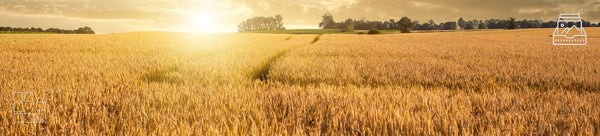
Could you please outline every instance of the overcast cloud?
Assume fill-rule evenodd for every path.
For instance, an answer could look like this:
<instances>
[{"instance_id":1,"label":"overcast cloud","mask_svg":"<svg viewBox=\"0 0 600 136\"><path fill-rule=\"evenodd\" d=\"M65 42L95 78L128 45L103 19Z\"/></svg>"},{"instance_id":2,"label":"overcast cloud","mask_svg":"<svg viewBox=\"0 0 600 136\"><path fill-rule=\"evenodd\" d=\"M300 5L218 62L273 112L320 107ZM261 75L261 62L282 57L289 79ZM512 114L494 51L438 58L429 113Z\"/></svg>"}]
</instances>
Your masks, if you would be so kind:
<instances>
[{"instance_id":1,"label":"overcast cloud","mask_svg":"<svg viewBox=\"0 0 600 136\"><path fill-rule=\"evenodd\" d=\"M347 18L377 20L399 19L404 16L421 21L432 19L438 22L456 20L460 17L468 19L482 19L515 17L519 19L540 19L546 21L555 20L559 13L568 12L574 12L582 14L582 18L596 23L600 22L600 0L203 0L199 1L191 0L0 0L0 26L25 27L40 27L44 28L53 27L68 29L74 29L85 25L90 26L99 33L163 30L174 31L182 31L189 27L191 18L196 14L209 14L214 23L221 24L210 28L216 31L233 32L240 21L256 16L271 16L280 13L284 18L284 23L289 28L316 27L324 13L330 12L337 22Z\"/></svg>"}]
</instances>

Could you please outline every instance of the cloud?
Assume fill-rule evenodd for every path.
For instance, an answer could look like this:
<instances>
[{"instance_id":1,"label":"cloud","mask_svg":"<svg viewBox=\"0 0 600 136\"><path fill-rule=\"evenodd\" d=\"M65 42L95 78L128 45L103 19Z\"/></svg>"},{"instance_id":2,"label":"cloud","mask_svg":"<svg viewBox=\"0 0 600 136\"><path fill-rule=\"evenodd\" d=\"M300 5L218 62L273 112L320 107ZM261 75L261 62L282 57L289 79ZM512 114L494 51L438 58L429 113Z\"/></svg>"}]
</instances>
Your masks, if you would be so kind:
<instances>
[{"instance_id":1,"label":"cloud","mask_svg":"<svg viewBox=\"0 0 600 136\"><path fill-rule=\"evenodd\" d=\"M320 3L322 7L323 7L329 11L334 11L341 8L348 8L352 6L353 6L359 2L358 0L321 0Z\"/></svg>"},{"instance_id":2,"label":"cloud","mask_svg":"<svg viewBox=\"0 0 600 136\"><path fill-rule=\"evenodd\" d=\"M559 13L568 12L579 12L585 20L600 21L600 0L455 0L451 1L443 0L283 0L154 0L0 0L0 18L16 19L20 16L29 20L36 17L68 18L62 24L73 24L67 21L100 25L106 23L106 27L97 26L97 28L110 28L111 24L116 22L128 24L136 29L160 30L164 28L173 29L186 27L189 23L185 23L190 17L199 12L211 14L216 17L214 21L224 25L235 25L245 19L257 16L272 16L280 13L284 18L285 25L304 26L315 26L320 22L322 14L329 12L333 14L335 20L339 21L349 18L359 19L363 17L370 20L379 20L398 19L405 16L422 21L432 19L437 22L448 21L454 21L461 17L468 19L482 19L515 17L519 19L528 19L555 20ZM123 28L128 25L120 25L119 29L130 31ZM57 24L62 21L57 20L51 24Z\"/></svg>"},{"instance_id":3,"label":"cloud","mask_svg":"<svg viewBox=\"0 0 600 136\"><path fill-rule=\"evenodd\" d=\"M532 14L539 13L543 13L547 12L547 10L542 8L520 8L522 9L518 9L518 13L523 14Z\"/></svg>"},{"instance_id":4,"label":"cloud","mask_svg":"<svg viewBox=\"0 0 600 136\"><path fill-rule=\"evenodd\" d=\"M232 15L242 14L246 16L252 15L251 14L255 11L253 10L244 4L240 5L236 5L236 8L233 9L232 12L227 13L227 14Z\"/></svg>"},{"instance_id":5,"label":"cloud","mask_svg":"<svg viewBox=\"0 0 600 136\"><path fill-rule=\"evenodd\" d=\"M27 1L17 0L7 0L3 1L0 1L0 10L5 12L28 15L51 15L71 17L107 19L142 19L153 18L172 15L171 13L163 9L174 8L173 6L169 6L169 2L159 1L155 0L153 4L146 3L115 0L95 1L60 0L36 1L31 0ZM122 3L120 4L106 4L108 3ZM159 7L156 5L163 5Z\"/></svg>"},{"instance_id":6,"label":"cloud","mask_svg":"<svg viewBox=\"0 0 600 136\"><path fill-rule=\"evenodd\" d=\"M434 4L428 3L417 1L412 1L409 3L411 3L413 7L420 8L430 9L434 8L438 8L441 6Z\"/></svg>"},{"instance_id":7,"label":"cloud","mask_svg":"<svg viewBox=\"0 0 600 136\"><path fill-rule=\"evenodd\" d=\"M266 10L270 10L271 7L269 1L265 0L261 0L258 4L259 4L259 6Z\"/></svg>"},{"instance_id":8,"label":"cloud","mask_svg":"<svg viewBox=\"0 0 600 136\"><path fill-rule=\"evenodd\" d=\"M298 0L296 1L289 1L288 0L287 5L299 5L305 7L309 7L314 8L320 10L331 12L337 12L337 11L349 8L359 3L359 0Z\"/></svg>"}]
</instances>

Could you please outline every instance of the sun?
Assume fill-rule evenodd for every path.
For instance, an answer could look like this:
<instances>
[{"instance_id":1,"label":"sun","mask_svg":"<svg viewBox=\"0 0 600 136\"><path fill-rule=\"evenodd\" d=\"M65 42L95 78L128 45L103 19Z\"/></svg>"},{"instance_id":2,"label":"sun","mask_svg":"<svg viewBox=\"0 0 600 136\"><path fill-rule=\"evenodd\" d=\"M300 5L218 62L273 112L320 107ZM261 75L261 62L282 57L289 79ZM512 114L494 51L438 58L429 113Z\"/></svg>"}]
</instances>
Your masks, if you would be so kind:
<instances>
[{"instance_id":1,"label":"sun","mask_svg":"<svg viewBox=\"0 0 600 136\"><path fill-rule=\"evenodd\" d=\"M212 15L208 13L204 13L200 12L201 13L195 13L188 16L190 20L189 20L191 24L190 25L195 29L192 31L199 32L211 32L212 30L212 28L214 28L216 24L215 23L215 17Z\"/></svg>"},{"instance_id":2,"label":"sun","mask_svg":"<svg viewBox=\"0 0 600 136\"><path fill-rule=\"evenodd\" d=\"M236 26L228 24L223 24L223 20L227 20L227 16L221 13L212 11L204 10L201 11L192 11L185 13L183 21L185 21L181 24L187 24L184 26L180 26L180 31L188 32L201 33L227 33L234 32L238 29Z\"/></svg>"},{"instance_id":3,"label":"sun","mask_svg":"<svg viewBox=\"0 0 600 136\"><path fill-rule=\"evenodd\" d=\"M213 17L211 15L205 14L202 14L194 16L193 21L194 25L197 27L203 28L204 27L209 27L213 25L214 25L213 22Z\"/></svg>"}]
</instances>

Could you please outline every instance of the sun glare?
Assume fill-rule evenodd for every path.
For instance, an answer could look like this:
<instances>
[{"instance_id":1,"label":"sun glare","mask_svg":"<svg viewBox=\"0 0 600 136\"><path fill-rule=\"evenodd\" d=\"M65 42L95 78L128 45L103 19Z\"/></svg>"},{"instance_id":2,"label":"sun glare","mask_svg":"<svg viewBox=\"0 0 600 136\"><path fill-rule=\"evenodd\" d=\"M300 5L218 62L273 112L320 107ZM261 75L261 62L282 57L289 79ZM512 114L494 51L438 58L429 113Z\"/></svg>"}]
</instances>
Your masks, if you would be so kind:
<instances>
[{"instance_id":1,"label":"sun glare","mask_svg":"<svg viewBox=\"0 0 600 136\"><path fill-rule=\"evenodd\" d=\"M209 27L213 25L213 22L212 24L213 19L210 15L202 14L200 15L198 15L194 17L194 25L196 25L196 27L203 28Z\"/></svg>"},{"instance_id":2,"label":"sun glare","mask_svg":"<svg viewBox=\"0 0 600 136\"><path fill-rule=\"evenodd\" d=\"M196 13L190 16L190 22L193 27L195 32L198 32L205 33L214 31L211 29L214 28L215 22L214 24L215 18L215 17L210 14L206 13Z\"/></svg>"}]
</instances>

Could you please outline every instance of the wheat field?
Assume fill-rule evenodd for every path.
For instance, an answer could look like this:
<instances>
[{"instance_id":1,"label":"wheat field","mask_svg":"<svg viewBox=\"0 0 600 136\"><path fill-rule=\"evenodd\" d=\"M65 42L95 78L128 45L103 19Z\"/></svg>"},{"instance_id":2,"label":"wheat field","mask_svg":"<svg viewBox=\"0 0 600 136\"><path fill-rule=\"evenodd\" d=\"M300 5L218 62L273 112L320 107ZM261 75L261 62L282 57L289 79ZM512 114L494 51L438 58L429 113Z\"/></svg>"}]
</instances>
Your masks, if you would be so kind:
<instances>
[{"instance_id":1,"label":"wheat field","mask_svg":"<svg viewBox=\"0 0 600 136\"><path fill-rule=\"evenodd\" d=\"M35 34L0 34L0 135L249 135L600 135L600 28L588 28L588 46L554 46L551 39L552 29L530 29L370 35L337 34L309 35L235 33L229 34L204 34L157 32L142 32L89 35ZM48 110L44 112L44 123L13 123L13 92L26 91L42 94L44 90L54 90L53 99L47 102Z\"/></svg>"}]
</instances>

